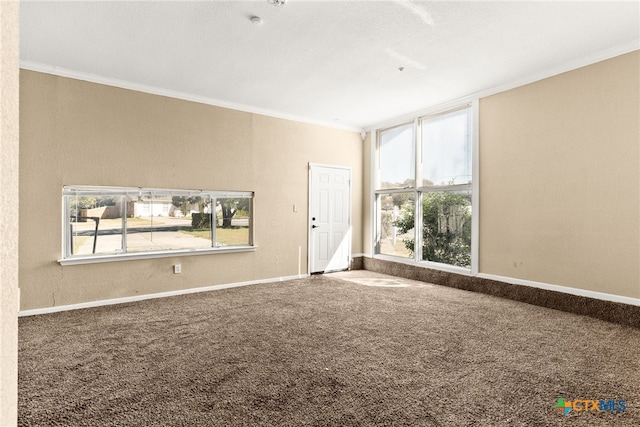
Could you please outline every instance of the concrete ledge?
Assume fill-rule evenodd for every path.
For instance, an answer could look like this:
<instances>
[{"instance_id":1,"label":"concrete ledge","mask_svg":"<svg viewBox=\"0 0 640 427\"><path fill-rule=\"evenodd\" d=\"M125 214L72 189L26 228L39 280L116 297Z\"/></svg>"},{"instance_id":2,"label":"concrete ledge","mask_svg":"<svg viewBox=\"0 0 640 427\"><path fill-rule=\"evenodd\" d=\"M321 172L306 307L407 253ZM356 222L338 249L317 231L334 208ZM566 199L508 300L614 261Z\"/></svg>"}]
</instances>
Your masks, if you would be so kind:
<instances>
[{"instance_id":1,"label":"concrete ledge","mask_svg":"<svg viewBox=\"0 0 640 427\"><path fill-rule=\"evenodd\" d=\"M364 268L363 262L364 258L363 256L354 256L351 261L350 270L363 270Z\"/></svg>"},{"instance_id":2,"label":"concrete ledge","mask_svg":"<svg viewBox=\"0 0 640 427\"><path fill-rule=\"evenodd\" d=\"M478 277L464 275L384 260L363 257L362 263L363 269L391 275L469 291L482 293L499 297L595 318L640 329L640 306L633 305L597 299L534 287L514 284Z\"/></svg>"}]
</instances>

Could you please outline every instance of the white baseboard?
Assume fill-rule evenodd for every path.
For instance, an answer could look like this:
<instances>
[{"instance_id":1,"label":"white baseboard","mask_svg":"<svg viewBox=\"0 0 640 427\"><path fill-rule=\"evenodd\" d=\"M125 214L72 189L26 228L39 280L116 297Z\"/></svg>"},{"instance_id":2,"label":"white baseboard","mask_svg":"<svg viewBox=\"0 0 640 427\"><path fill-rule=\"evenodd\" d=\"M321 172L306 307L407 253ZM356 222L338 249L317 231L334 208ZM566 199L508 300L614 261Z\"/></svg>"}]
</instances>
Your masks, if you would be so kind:
<instances>
[{"instance_id":1,"label":"white baseboard","mask_svg":"<svg viewBox=\"0 0 640 427\"><path fill-rule=\"evenodd\" d=\"M125 303L203 292L246 286L290 280L308 277L308 274L301 274L274 278L224 284L158 293L96 301L67 305L20 311L18 316L22 317L95 307ZM476 277L512 284L548 290L595 299L640 306L640 299L593 291L557 285L483 273L479 273ZM367 256L356 254L352 256Z\"/></svg>"},{"instance_id":2,"label":"white baseboard","mask_svg":"<svg viewBox=\"0 0 640 427\"><path fill-rule=\"evenodd\" d=\"M252 281L240 282L216 285L158 293L110 299L67 305L20 311L17 316L21 317L53 313L57 312L104 306L160 298L203 292L260 284L277 282L308 277L308 274L303 274L267 279L263 279Z\"/></svg>"},{"instance_id":3,"label":"white baseboard","mask_svg":"<svg viewBox=\"0 0 640 427\"><path fill-rule=\"evenodd\" d=\"M640 299L636 298L622 296L600 292L551 284L495 275L483 273L479 273L476 277L502 282L548 290L552 291L595 299L620 303L637 306L640 306Z\"/></svg>"},{"instance_id":4,"label":"white baseboard","mask_svg":"<svg viewBox=\"0 0 640 427\"><path fill-rule=\"evenodd\" d=\"M546 283L491 274L483 273L478 273L474 275L469 272L464 271L456 267L449 267L441 265L420 265L411 260L399 259L387 256L376 255L375 259L379 259L396 263L403 263L409 265L441 271L487 279L505 283L531 287L553 291L600 300L608 301L636 306L640 306L640 298L628 297L600 292ZM362 256L368 257L366 254Z\"/></svg>"}]
</instances>

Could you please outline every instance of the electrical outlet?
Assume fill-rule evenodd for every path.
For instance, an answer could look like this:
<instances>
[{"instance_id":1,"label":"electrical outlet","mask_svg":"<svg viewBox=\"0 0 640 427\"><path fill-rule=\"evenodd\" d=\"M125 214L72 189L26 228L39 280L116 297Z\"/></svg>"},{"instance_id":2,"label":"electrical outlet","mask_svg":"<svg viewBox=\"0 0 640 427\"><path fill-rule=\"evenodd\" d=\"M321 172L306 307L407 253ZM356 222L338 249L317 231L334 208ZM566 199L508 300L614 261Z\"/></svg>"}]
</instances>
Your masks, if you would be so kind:
<instances>
[{"instance_id":1,"label":"electrical outlet","mask_svg":"<svg viewBox=\"0 0 640 427\"><path fill-rule=\"evenodd\" d=\"M181 272L181 264L175 264L174 267L174 274L180 274Z\"/></svg>"}]
</instances>

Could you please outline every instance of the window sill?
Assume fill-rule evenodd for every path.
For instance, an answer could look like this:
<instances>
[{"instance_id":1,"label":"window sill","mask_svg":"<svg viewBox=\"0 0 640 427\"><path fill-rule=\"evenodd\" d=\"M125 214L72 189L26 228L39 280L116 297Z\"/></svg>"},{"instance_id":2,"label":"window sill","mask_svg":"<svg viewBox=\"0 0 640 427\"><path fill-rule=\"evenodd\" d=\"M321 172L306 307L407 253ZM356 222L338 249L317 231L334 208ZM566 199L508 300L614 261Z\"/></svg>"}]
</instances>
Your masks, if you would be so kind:
<instances>
[{"instance_id":1,"label":"window sill","mask_svg":"<svg viewBox=\"0 0 640 427\"><path fill-rule=\"evenodd\" d=\"M171 257L213 254L249 252L253 252L258 248L255 246L237 246L235 247L229 247L198 249L176 250L165 251L143 252L97 256L93 255L89 256L79 256L63 259L56 261L62 266L83 264L87 264L111 262L122 261Z\"/></svg>"}]
</instances>

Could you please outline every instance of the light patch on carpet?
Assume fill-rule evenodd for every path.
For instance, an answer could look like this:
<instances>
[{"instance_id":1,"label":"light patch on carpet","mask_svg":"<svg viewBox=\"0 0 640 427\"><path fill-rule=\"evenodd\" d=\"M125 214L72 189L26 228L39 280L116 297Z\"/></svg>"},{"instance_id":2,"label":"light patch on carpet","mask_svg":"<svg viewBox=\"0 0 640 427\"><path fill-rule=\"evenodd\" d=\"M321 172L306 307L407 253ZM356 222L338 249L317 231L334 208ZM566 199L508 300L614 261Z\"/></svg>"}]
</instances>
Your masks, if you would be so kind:
<instances>
[{"instance_id":1,"label":"light patch on carpet","mask_svg":"<svg viewBox=\"0 0 640 427\"><path fill-rule=\"evenodd\" d=\"M359 274L352 272L343 272L330 274L331 276L339 278L342 280L360 285L374 287L402 288L413 287L432 287L433 285L421 282L380 274L372 274L368 272L364 275Z\"/></svg>"},{"instance_id":2,"label":"light patch on carpet","mask_svg":"<svg viewBox=\"0 0 640 427\"><path fill-rule=\"evenodd\" d=\"M343 278L343 280L362 285L366 286L387 287L407 287L411 286L407 283L402 283L401 281L390 279L376 279L366 278L358 279L360 278L349 279Z\"/></svg>"}]
</instances>

